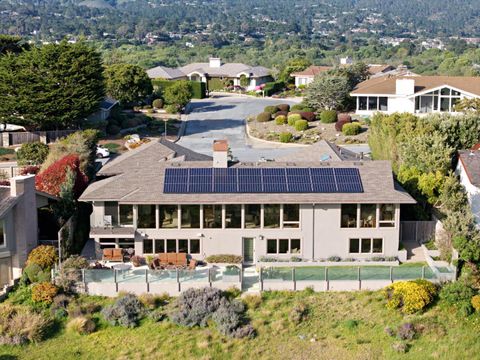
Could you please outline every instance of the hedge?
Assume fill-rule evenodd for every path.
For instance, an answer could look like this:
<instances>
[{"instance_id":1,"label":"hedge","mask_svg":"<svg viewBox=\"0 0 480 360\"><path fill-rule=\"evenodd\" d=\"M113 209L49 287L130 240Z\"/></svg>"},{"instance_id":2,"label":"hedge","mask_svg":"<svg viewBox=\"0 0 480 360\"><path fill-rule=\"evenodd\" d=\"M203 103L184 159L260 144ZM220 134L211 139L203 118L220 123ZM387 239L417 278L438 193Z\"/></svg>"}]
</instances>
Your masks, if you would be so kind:
<instances>
[{"instance_id":1,"label":"hedge","mask_svg":"<svg viewBox=\"0 0 480 360\"><path fill-rule=\"evenodd\" d=\"M283 125L287 123L287 119L286 116L282 115L275 117L275 121L277 125Z\"/></svg>"},{"instance_id":2,"label":"hedge","mask_svg":"<svg viewBox=\"0 0 480 360\"><path fill-rule=\"evenodd\" d=\"M284 132L279 134L279 141L283 143L290 143L293 138L293 134L289 132Z\"/></svg>"},{"instance_id":3,"label":"hedge","mask_svg":"<svg viewBox=\"0 0 480 360\"><path fill-rule=\"evenodd\" d=\"M266 96L270 96L277 92L281 91L283 89L284 85L284 83L282 82L268 82L267 84L266 82L264 89L263 88L264 93Z\"/></svg>"},{"instance_id":4,"label":"hedge","mask_svg":"<svg viewBox=\"0 0 480 360\"><path fill-rule=\"evenodd\" d=\"M280 109L276 106L272 105L271 106L267 106L264 108L264 112L267 112L273 115L274 114L278 112L279 110Z\"/></svg>"},{"instance_id":5,"label":"hedge","mask_svg":"<svg viewBox=\"0 0 480 360\"><path fill-rule=\"evenodd\" d=\"M191 85L193 97L195 99L202 99L206 97L206 84L202 82L193 81L189 81L187 82ZM171 86L176 82L174 81L164 80L158 79L154 79L153 81L152 79L152 84L155 90L160 90L162 94L165 90L165 89Z\"/></svg>"},{"instance_id":6,"label":"hedge","mask_svg":"<svg viewBox=\"0 0 480 360\"><path fill-rule=\"evenodd\" d=\"M302 119L300 114L292 114L288 116L288 125L293 126L295 125L295 122Z\"/></svg>"},{"instance_id":7,"label":"hedge","mask_svg":"<svg viewBox=\"0 0 480 360\"><path fill-rule=\"evenodd\" d=\"M307 120L297 120L294 126L296 131L303 131L308 129L308 124Z\"/></svg>"},{"instance_id":8,"label":"hedge","mask_svg":"<svg viewBox=\"0 0 480 360\"><path fill-rule=\"evenodd\" d=\"M271 120L271 113L267 112L262 112L257 115L256 120L258 122L267 122Z\"/></svg>"}]
</instances>

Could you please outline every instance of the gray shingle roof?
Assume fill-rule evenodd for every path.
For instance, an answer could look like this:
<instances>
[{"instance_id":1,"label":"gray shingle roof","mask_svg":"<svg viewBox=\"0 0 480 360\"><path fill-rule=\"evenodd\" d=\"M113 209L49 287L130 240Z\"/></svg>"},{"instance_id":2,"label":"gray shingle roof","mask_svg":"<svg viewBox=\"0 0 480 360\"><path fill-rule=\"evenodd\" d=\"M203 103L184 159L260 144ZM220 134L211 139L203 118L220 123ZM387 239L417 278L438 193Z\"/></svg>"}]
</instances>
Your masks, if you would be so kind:
<instances>
[{"instance_id":1,"label":"gray shingle roof","mask_svg":"<svg viewBox=\"0 0 480 360\"><path fill-rule=\"evenodd\" d=\"M9 187L0 187L0 217L3 217L8 211L10 209L16 204L19 199L19 197L13 197L11 196L11 192Z\"/></svg>"},{"instance_id":2,"label":"gray shingle roof","mask_svg":"<svg viewBox=\"0 0 480 360\"><path fill-rule=\"evenodd\" d=\"M312 161L351 161L360 160L360 156L361 155L347 149L339 147L335 144L325 140L321 140L316 143L305 147L295 152L276 159L274 160L281 162L294 162L302 159ZM362 160L368 160L367 158Z\"/></svg>"},{"instance_id":3,"label":"gray shingle roof","mask_svg":"<svg viewBox=\"0 0 480 360\"><path fill-rule=\"evenodd\" d=\"M471 184L477 187L480 187L480 150L464 150L459 152L459 160L462 164L465 170L469 180Z\"/></svg>"},{"instance_id":4,"label":"gray shingle roof","mask_svg":"<svg viewBox=\"0 0 480 360\"><path fill-rule=\"evenodd\" d=\"M260 66L251 67L251 66L240 63L227 63L223 64L219 67L210 67L210 63L193 63L182 67L178 69L185 74L190 74L194 72L197 72L201 74L208 74L211 76L215 76L236 77L241 73L245 73L250 74L254 77L262 77L270 75L270 70L264 67Z\"/></svg>"},{"instance_id":5,"label":"gray shingle roof","mask_svg":"<svg viewBox=\"0 0 480 360\"><path fill-rule=\"evenodd\" d=\"M118 157L107 163L98 173L99 176L110 176L130 172L137 172L141 173L149 169L159 163L171 160L178 157L182 157L186 161L210 161L212 158L206 155L200 154L164 139L154 139L149 143L145 144Z\"/></svg>"},{"instance_id":6,"label":"gray shingle roof","mask_svg":"<svg viewBox=\"0 0 480 360\"><path fill-rule=\"evenodd\" d=\"M143 204L179 204L232 203L306 203L327 204L350 203L403 203L408 204L415 203L414 199L402 189L395 186L390 161L368 161L364 162L338 161L332 161L328 163L310 162L283 163L275 162L256 163L256 167L354 167L359 169L364 191L363 193L282 193L214 194L164 194L163 190L165 167L212 167L212 161L187 161L174 163L170 161L152 161L149 166L145 166L134 171L129 171L117 176L99 181L89 186L80 199L84 201L117 201L122 203ZM252 164L234 164L235 167L252 167Z\"/></svg>"},{"instance_id":7,"label":"gray shingle roof","mask_svg":"<svg viewBox=\"0 0 480 360\"><path fill-rule=\"evenodd\" d=\"M181 70L173 68L170 68L162 66L157 66L146 71L149 78L154 79L160 78L168 80L172 80L179 79L187 76Z\"/></svg>"}]
</instances>

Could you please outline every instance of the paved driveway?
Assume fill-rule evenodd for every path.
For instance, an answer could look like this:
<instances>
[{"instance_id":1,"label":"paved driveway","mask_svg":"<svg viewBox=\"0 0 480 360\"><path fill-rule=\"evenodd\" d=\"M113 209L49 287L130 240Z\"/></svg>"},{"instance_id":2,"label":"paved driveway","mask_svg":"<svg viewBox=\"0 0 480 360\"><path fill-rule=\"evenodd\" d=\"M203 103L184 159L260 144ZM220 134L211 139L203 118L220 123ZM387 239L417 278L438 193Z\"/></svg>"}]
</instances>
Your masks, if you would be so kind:
<instances>
[{"instance_id":1,"label":"paved driveway","mask_svg":"<svg viewBox=\"0 0 480 360\"><path fill-rule=\"evenodd\" d=\"M255 115L262 111L265 106L283 103L295 104L285 100L225 96L198 100L192 103L193 109L189 116L184 136L179 140L178 144L204 154L211 155L213 139L228 139L234 157L242 161L256 161L262 158L271 159L296 151L299 147L287 147L281 144L270 144L250 139L245 134L245 119L250 115Z\"/></svg>"}]
</instances>

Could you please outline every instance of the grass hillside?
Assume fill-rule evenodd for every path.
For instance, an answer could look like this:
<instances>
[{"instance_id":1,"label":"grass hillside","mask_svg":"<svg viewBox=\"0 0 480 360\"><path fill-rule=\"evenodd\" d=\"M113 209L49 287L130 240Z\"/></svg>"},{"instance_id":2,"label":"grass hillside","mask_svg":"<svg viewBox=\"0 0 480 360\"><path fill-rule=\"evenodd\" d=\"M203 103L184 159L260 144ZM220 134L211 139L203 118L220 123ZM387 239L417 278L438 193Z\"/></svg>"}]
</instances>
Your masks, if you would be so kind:
<instances>
[{"instance_id":1,"label":"grass hillside","mask_svg":"<svg viewBox=\"0 0 480 360\"><path fill-rule=\"evenodd\" d=\"M108 326L96 315L98 330L90 335L79 335L62 329L49 339L40 343L16 347L0 345L0 359L137 359L295 359L478 359L480 348L478 337L480 326L480 318L478 314L462 319L453 308L436 304L423 313L405 316L397 311L387 309L382 294L378 292L324 293L296 292L265 292L261 298L249 298L247 302L250 306L247 314L257 333L255 339L231 339L220 335L213 325L203 328L187 328L176 325L166 320L155 324L152 320L143 320L139 327L132 329ZM394 350L394 345L400 341L397 337L398 328L405 323L412 323L416 331L413 339L403 341L407 346L407 353L401 353ZM300 318L294 309L299 306L306 310ZM85 301L106 301L88 297Z\"/></svg>"}]
</instances>

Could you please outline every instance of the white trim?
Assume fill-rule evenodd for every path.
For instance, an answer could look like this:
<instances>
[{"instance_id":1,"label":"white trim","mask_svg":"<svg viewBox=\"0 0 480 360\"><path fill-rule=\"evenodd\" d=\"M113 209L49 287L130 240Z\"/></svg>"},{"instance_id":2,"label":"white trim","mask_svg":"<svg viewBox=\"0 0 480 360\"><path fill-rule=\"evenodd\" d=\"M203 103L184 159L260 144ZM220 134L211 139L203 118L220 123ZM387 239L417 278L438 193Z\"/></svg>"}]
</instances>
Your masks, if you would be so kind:
<instances>
[{"instance_id":1,"label":"white trim","mask_svg":"<svg viewBox=\"0 0 480 360\"><path fill-rule=\"evenodd\" d=\"M460 96L461 98L463 94L465 94L479 99L480 95L476 95L452 86L450 85L445 84L437 87L428 89L406 96L407 98L411 98L417 96L425 95L429 93L437 90L441 90L443 88L449 88L456 91L461 92ZM442 95L447 97L452 95ZM438 96L443 96L440 94L438 94Z\"/></svg>"}]
</instances>

